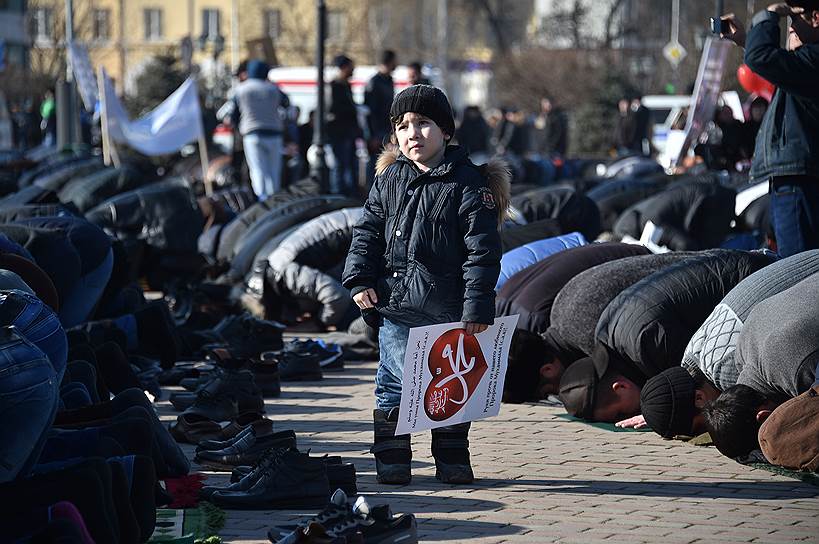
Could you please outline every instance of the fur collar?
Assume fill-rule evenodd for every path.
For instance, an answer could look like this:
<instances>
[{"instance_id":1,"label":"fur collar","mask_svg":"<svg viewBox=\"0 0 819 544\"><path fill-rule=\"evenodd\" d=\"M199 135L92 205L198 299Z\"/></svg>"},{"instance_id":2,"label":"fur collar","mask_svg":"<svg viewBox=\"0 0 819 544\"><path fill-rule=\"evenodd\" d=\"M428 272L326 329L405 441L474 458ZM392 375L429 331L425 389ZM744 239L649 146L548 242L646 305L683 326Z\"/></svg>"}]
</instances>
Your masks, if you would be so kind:
<instances>
[{"instance_id":1,"label":"fur collar","mask_svg":"<svg viewBox=\"0 0 819 544\"><path fill-rule=\"evenodd\" d=\"M507 217L511 198L511 172L507 163L499 158L492 158L487 164L475 166L487 180L487 184L493 195L497 205L499 229ZM387 146L377 159L375 170L377 175L382 175L401 155L397 146Z\"/></svg>"}]
</instances>

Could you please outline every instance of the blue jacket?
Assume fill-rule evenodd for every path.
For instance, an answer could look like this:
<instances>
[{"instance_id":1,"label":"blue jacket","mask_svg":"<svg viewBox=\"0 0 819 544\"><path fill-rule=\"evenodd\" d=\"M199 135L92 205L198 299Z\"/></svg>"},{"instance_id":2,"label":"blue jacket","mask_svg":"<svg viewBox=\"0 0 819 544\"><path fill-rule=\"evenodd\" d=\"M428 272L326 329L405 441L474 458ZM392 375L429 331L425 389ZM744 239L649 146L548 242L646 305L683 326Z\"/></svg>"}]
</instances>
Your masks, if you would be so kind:
<instances>
[{"instance_id":1,"label":"blue jacket","mask_svg":"<svg viewBox=\"0 0 819 544\"><path fill-rule=\"evenodd\" d=\"M498 227L508 207L510 174L506 168L492 163L482 168L472 164L463 148L449 145L442 164L422 174L411 161L397 151L385 151L378 160L375 180L364 208L363 216L355 227L343 277L343 284L354 295L368 288L375 288L378 298L376 308L379 314L391 321L411 327L459 321L493 324L495 315L495 287L500 269L501 243ZM370 322L371 312L364 316Z\"/></svg>"},{"instance_id":2,"label":"blue jacket","mask_svg":"<svg viewBox=\"0 0 819 544\"><path fill-rule=\"evenodd\" d=\"M514 249L505 253L501 260L501 272L495 287L497 292L508 279L518 272L560 251L571 248L586 245L587 242L583 235L577 232L565 235L539 240Z\"/></svg>"},{"instance_id":3,"label":"blue jacket","mask_svg":"<svg viewBox=\"0 0 819 544\"><path fill-rule=\"evenodd\" d=\"M756 15L746 41L745 62L751 70L775 85L777 89L759 131L750 176L752 182L764 181L772 177L785 176L809 176L819 178L819 44L804 45L793 51L788 51L780 47L779 15L765 10Z\"/></svg>"}]
</instances>

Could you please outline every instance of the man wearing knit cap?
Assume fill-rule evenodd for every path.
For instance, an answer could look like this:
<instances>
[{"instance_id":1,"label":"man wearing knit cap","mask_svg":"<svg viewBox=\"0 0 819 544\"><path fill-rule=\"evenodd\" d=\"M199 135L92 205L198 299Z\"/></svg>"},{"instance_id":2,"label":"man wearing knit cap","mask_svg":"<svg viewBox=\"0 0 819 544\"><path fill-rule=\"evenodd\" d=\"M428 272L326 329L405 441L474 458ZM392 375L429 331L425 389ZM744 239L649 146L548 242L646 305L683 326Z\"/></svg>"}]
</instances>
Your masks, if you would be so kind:
<instances>
[{"instance_id":1,"label":"man wearing knit cap","mask_svg":"<svg viewBox=\"0 0 819 544\"><path fill-rule=\"evenodd\" d=\"M673 367L648 380L641 391L641 413L647 426L666 439L681 435L695 436L706 432L705 422L701 409L719 396L720 391L709 382L701 372L694 370L695 376L682 367Z\"/></svg>"},{"instance_id":2,"label":"man wearing knit cap","mask_svg":"<svg viewBox=\"0 0 819 544\"><path fill-rule=\"evenodd\" d=\"M728 250L713 250L671 265L641 280L617 295L605 309L596 327L596 346L591 358L580 360L569 367L561 380L560 395L568 412L578 417L606 422L617 422L638 414L640 409L640 390L647 380L666 369L680 365L686 341L729 290L747 276L772 262L772 257L762 254Z\"/></svg>"},{"instance_id":3,"label":"man wearing knit cap","mask_svg":"<svg viewBox=\"0 0 819 544\"><path fill-rule=\"evenodd\" d=\"M791 287L810 276L819 272L819 250L811 250L783 259L752 274L731 290L694 334L687 346L683 359L682 366L690 376L695 389L702 399L678 413L690 413L695 422L678 420L679 425L672 425L664 418L665 414L659 406L665 406L669 395L675 396L677 402L682 402L687 395L677 396L670 389L670 382L660 377L652 379L652 387L647 383L641 395L642 413L649 426L663 436L704 432L704 423L700 413L706 401L713 400L722 391L736 385L741 369L735 356L736 345L745 321L755 306L766 299ZM671 369L662 373L674 372L680 382L685 378L675 369ZM646 413L647 408L655 412L651 415Z\"/></svg>"}]
</instances>

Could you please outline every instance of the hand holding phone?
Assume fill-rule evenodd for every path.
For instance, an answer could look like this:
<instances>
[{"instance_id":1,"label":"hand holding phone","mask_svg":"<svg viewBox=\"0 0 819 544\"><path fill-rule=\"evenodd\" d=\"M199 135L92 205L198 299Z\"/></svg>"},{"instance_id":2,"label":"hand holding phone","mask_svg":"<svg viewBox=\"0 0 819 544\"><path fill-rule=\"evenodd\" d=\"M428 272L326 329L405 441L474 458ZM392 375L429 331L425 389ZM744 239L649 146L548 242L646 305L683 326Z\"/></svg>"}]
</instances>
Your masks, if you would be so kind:
<instances>
[{"instance_id":1,"label":"hand holding phone","mask_svg":"<svg viewBox=\"0 0 819 544\"><path fill-rule=\"evenodd\" d=\"M741 47L745 46L746 35L744 26L738 18L732 13L721 16L719 19L711 18L711 27L713 32L720 35L720 37L732 41Z\"/></svg>"}]
</instances>

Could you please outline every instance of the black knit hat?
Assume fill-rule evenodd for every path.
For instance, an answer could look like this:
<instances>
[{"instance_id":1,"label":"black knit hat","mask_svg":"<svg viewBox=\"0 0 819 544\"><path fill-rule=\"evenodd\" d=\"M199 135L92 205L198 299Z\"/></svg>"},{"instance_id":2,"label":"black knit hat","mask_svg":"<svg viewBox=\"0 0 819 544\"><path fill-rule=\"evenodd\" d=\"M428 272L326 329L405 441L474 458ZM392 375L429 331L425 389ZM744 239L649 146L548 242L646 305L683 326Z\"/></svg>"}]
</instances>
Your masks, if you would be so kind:
<instances>
[{"instance_id":1,"label":"black knit hat","mask_svg":"<svg viewBox=\"0 0 819 544\"><path fill-rule=\"evenodd\" d=\"M648 426L653 430L665 438L672 438L673 436L690 434L695 413L695 391L696 387L694 378L683 367L673 367L648 380L641 391L641 412Z\"/></svg>"},{"instance_id":2,"label":"black knit hat","mask_svg":"<svg viewBox=\"0 0 819 544\"><path fill-rule=\"evenodd\" d=\"M395 96L390 111L390 116L393 126L402 119L405 113L414 113L423 115L437 124L444 133L451 137L455 134L455 123L452 108L446 96L442 90L430 85L419 84L408 87Z\"/></svg>"}]
</instances>

